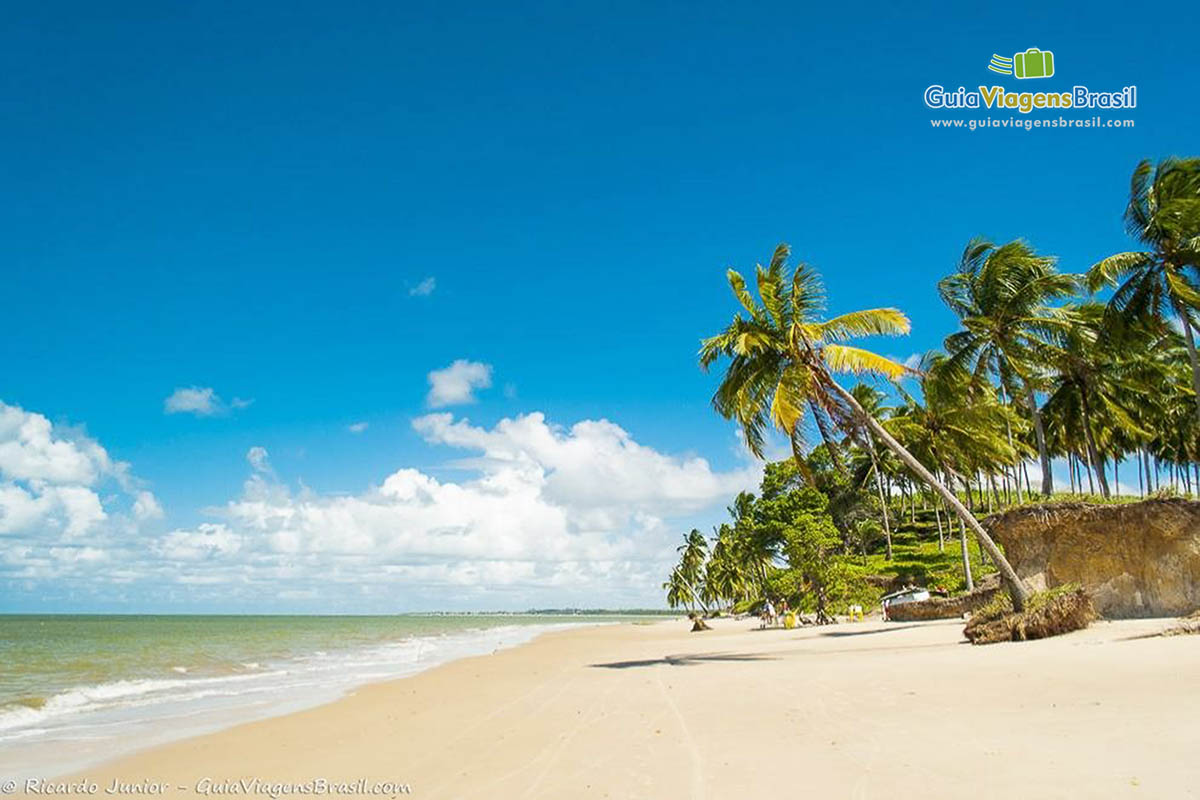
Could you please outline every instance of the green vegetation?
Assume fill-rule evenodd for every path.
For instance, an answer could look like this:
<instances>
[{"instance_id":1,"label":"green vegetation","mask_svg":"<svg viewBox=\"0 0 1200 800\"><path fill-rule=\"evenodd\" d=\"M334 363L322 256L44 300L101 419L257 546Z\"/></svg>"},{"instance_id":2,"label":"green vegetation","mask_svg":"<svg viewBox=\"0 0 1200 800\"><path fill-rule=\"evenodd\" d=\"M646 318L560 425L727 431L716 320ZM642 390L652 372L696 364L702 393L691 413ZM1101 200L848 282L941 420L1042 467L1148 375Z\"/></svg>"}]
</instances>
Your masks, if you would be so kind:
<instances>
[{"instance_id":1,"label":"green vegetation","mask_svg":"<svg viewBox=\"0 0 1200 800\"><path fill-rule=\"evenodd\" d=\"M759 492L739 494L711 542L694 529L680 549L680 562L664 585L671 607L751 609L765 598L784 599L825 621L841 603L873 603L884 591L909 582L959 592L985 572L999 571L1015 615L1035 612L1029 592L978 520L992 513L1035 500L1095 498L1122 503L1120 465L1136 468L1138 494L1200 491L1200 363L1194 342L1200 313L1200 159L1167 159L1156 166L1144 161L1134 172L1125 217L1127 232L1146 249L1109 256L1079 275L1065 272L1022 240L999 244L977 239L968 242L955 270L937 282L937 292L959 319L959 328L914 368L845 343L852 338L907 334L909 319L896 308L869 309L823 319L824 293L817 272L804 264L788 270L789 247L780 244L766 267L756 267L754 292L735 270L726 276L741 310L723 330L702 342L698 359L705 370L721 361L725 370L712 402L716 412L738 424L751 451L762 458L772 428L784 435L793 457L767 465ZM1068 493L1063 495L1050 469L1055 458L1068 464ZM1104 303L1087 294L1109 288L1114 290ZM846 374L857 382L848 390L833 376ZM820 437L816 448L808 444L809 423ZM1041 477L1035 491L1029 466Z\"/></svg>"}]
</instances>

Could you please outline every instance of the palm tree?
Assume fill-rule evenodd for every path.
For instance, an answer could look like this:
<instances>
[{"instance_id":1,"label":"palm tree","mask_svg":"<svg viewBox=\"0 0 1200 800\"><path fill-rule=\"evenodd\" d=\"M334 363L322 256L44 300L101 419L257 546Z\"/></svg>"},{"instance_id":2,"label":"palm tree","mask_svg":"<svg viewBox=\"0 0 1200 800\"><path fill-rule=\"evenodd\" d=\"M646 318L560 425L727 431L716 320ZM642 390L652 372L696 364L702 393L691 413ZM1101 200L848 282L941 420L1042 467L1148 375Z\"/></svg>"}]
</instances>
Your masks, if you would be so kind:
<instances>
[{"instance_id":1,"label":"palm tree","mask_svg":"<svg viewBox=\"0 0 1200 800\"><path fill-rule=\"evenodd\" d=\"M727 509L733 521L730 539L730 554L745 577L748 588L752 588L761 596L764 592L771 568L779 557L780 542L761 526L757 525L755 517L756 498L752 493L743 491L736 496L732 505Z\"/></svg>"},{"instance_id":2,"label":"palm tree","mask_svg":"<svg viewBox=\"0 0 1200 800\"><path fill-rule=\"evenodd\" d=\"M727 524L722 524L716 529L708 560L705 566L704 587L715 603L725 602L731 605L744 597L747 584L747 579L744 569L737 559L736 546L733 528Z\"/></svg>"},{"instance_id":3,"label":"palm tree","mask_svg":"<svg viewBox=\"0 0 1200 800\"><path fill-rule=\"evenodd\" d=\"M976 380L983 381L993 374L1002 388L1010 397L1022 398L1033 425L1042 474L1042 494L1049 497L1053 491L1053 476L1043 423L1035 395L1040 375L1039 352L1042 337L1062 324L1055 311L1047 303L1070 296L1079 285L1076 277L1057 272L1052 258L1037 255L1026 243L1018 240L999 246L982 239L972 239L964 250L957 271L941 280L937 286L942 299L960 318L963 329L945 338L945 348L951 359L964 368L971 370Z\"/></svg>"},{"instance_id":4,"label":"palm tree","mask_svg":"<svg viewBox=\"0 0 1200 800\"><path fill-rule=\"evenodd\" d=\"M1146 246L1146 250L1119 253L1108 257L1094 265L1087 274L1088 289L1093 292L1103 287L1117 287L1108 304L1106 321L1113 330L1123 330L1129 322L1152 320L1164 325L1171 316L1178 318L1183 332L1190 363L1196 418L1200 421L1200 367L1195 340L1196 320L1193 315L1200 309L1200 289L1186 268L1200 266L1200 159L1166 158L1154 167L1148 159L1140 162L1131 176L1130 198L1124 214L1126 228L1130 235Z\"/></svg>"},{"instance_id":5,"label":"palm tree","mask_svg":"<svg viewBox=\"0 0 1200 800\"><path fill-rule=\"evenodd\" d=\"M668 581L664 582L662 586L667 592L667 602L669 607L673 609L683 606L690 612L694 603L694 594L693 587L683 576L677 566L670 574Z\"/></svg>"},{"instance_id":6,"label":"palm tree","mask_svg":"<svg viewBox=\"0 0 1200 800\"><path fill-rule=\"evenodd\" d=\"M708 595L702 584L704 576L704 566L707 556L707 541L702 533L698 529L693 529L686 535L684 543L677 550L680 555L680 561L677 569L681 577L691 588L691 595L700 602L702 609L707 613L704 603Z\"/></svg>"},{"instance_id":7,"label":"palm tree","mask_svg":"<svg viewBox=\"0 0 1200 800\"><path fill-rule=\"evenodd\" d=\"M819 322L824 296L819 277L813 269L799 264L788 281L783 272L790 248L781 243L767 267L756 268L758 300L751 295L742 276L731 269L727 276L734 295L748 316L737 315L723 331L702 341L698 360L705 370L722 357L730 362L712 401L717 413L740 424L750 449L761 458L766 430L772 425L787 435L798 463L803 444L800 422L807 402L812 400L847 433L863 426L924 482L939 494L971 529L1002 572L1016 609L1024 608L1029 592L989 535L957 497L901 445L833 376L834 372L881 376L895 381L910 371L902 365L867 350L842 344L846 339L870 335L900 335L909 333L910 322L898 309L882 308L852 312Z\"/></svg>"},{"instance_id":8,"label":"palm tree","mask_svg":"<svg viewBox=\"0 0 1200 800\"><path fill-rule=\"evenodd\" d=\"M1060 439L1069 438L1073 432L1085 448L1088 463L1094 470L1103 497L1112 495L1105 469L1105 451L1111 452L1115 463L1121 459L1120 448L1103 445L1149 437L1148 433L1131 417L1130 410L1145 402L1146 388L1143 377L1146 373L1145 338L1138 339L1127 335L1119 347L1106 335L1103 326L1104 307L1094 303L1084 303L1066 309L1072 323L1048 342L1045 352L1051 374L1045 411L1048 417L1056 420Z\"/></svg>"}]
</instances>

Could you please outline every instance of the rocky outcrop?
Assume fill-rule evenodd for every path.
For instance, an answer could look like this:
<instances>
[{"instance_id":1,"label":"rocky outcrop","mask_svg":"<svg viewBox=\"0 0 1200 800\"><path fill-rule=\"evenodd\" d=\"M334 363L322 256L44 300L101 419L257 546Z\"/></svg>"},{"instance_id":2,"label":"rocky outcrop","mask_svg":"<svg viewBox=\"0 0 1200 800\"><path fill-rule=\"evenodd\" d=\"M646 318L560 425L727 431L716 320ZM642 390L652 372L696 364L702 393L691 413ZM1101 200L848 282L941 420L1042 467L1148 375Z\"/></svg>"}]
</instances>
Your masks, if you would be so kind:
<instances>
[{"instance_id":1,"label":"rocky outcrop","mask_svg":"<svg viewBox=\"0 0 1200 800\"><path fill-rule=\"evenodd\" d=\"M1084 503L1053 503L1013 510L988 519L984 524L1003 547L1018 574L1036 591L1069 583L1079 583L1089 592L1097 612L1109 618L1182 615L1200 607L1200 502L1180 499L1155 499L1123 505L1103 505Z\"/></svg>"},{"instance_id":2,"label":"rocky outcrop","mask_svg":"<svg viewBox=\"0 0 1200 800\"><path fill-rule=\"evenodd\" d=\"M1000 588L999 578L994 574L986 577L974 591L954 597L932 597L927 600L892 606L888 608L888 616L891 621L914 621L961 618L964 614L975 611L991 602Z\"/></svg>"}]
</instances>

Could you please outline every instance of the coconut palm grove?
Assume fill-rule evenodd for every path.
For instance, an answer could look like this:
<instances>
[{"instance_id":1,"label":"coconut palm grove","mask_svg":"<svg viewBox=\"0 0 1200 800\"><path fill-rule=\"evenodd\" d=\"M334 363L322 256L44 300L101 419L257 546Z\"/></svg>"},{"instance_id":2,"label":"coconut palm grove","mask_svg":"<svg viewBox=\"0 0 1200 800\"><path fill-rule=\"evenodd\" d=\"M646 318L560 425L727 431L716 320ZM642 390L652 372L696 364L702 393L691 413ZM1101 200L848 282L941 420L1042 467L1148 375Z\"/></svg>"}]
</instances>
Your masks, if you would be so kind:
<instances>
[{"instance_id":1,"label":"coconut palm grove","mask_svg":"<svg viewBox=\"0 0 1200 800\"><path fill-rule=\"evenodd\" d=\"M946 332L943 348L904 365L849 341L908 334L909 321L901 309L875 308L824 318L825 299L817 268L798 261L785 243L749 278L731 269L727 277L738 308L730 323L700 344L699 366L723 372L711 405L718 414L737 423L750 450L761 459L769 452L791 455L766 464L759 491L730 498L729 519L707 536L697 529L686 534L665 588L669 606L705 613L754 610L768 601L785 602L824 623L849 604L875 604L887 590L916 583L950 594L972 589L982 576L997 571L1015 611L1028 605L1031 595L988 532L987 517L1018 506L1079 500L1117 504L1146 497L1200 493L1200 370L1195 339L1200 310L1200 158L1170 158L1136 165L1123 218L1134 249L1112 254L1078 275L1060 270L1053 255L1038 252L1033 242L967 241L955 270L930 287L959 318L958 330Z\"/></svg>"}]
</instances>

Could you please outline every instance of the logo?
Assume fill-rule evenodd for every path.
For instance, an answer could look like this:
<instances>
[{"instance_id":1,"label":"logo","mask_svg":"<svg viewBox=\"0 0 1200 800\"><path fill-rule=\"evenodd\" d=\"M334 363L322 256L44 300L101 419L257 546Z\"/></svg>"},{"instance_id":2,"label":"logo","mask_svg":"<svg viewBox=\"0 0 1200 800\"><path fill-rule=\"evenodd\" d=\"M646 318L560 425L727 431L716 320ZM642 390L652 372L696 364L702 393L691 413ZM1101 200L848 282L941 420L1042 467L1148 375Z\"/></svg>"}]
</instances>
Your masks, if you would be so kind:
<instances>
[{"instance_id":1,"label":"logo","mask_svg":"<svg viewBox=\"0 0 1200 800\"><path fill-rule=\"evenodd\" d=\"M1000 85L977 85L973 90L959 84L956 91L941 83L928 86L924 94L925 105L930 108L947 109L1014 111L1023 114L1059 113L1063 110L1130 109L1137 107L1137 85L1130 85L1107 91L1095 91L1081 83L1057 86L1053 83L1037 87L1037 91L1010 90ZM1010 57L993 53L987 67L989 71L1021 80L1056 78L1056 60L1053 51L1031 47Z\"/></svg>"},{"instance_id":2,"label":"logo","mask_svg":"<svg viewBox=\"0 0 1200 800\"><path fill-rule=\"evenodd\" d=\"M999 74L1012 75L1019 79L1048 78L1055 74L1054 54L1050 51L1044 51L1037 48L1030 48L1023 52L1017 53L1011 58L994 54L989 62L988 69Z\"/></svg>"}]
</instances>

